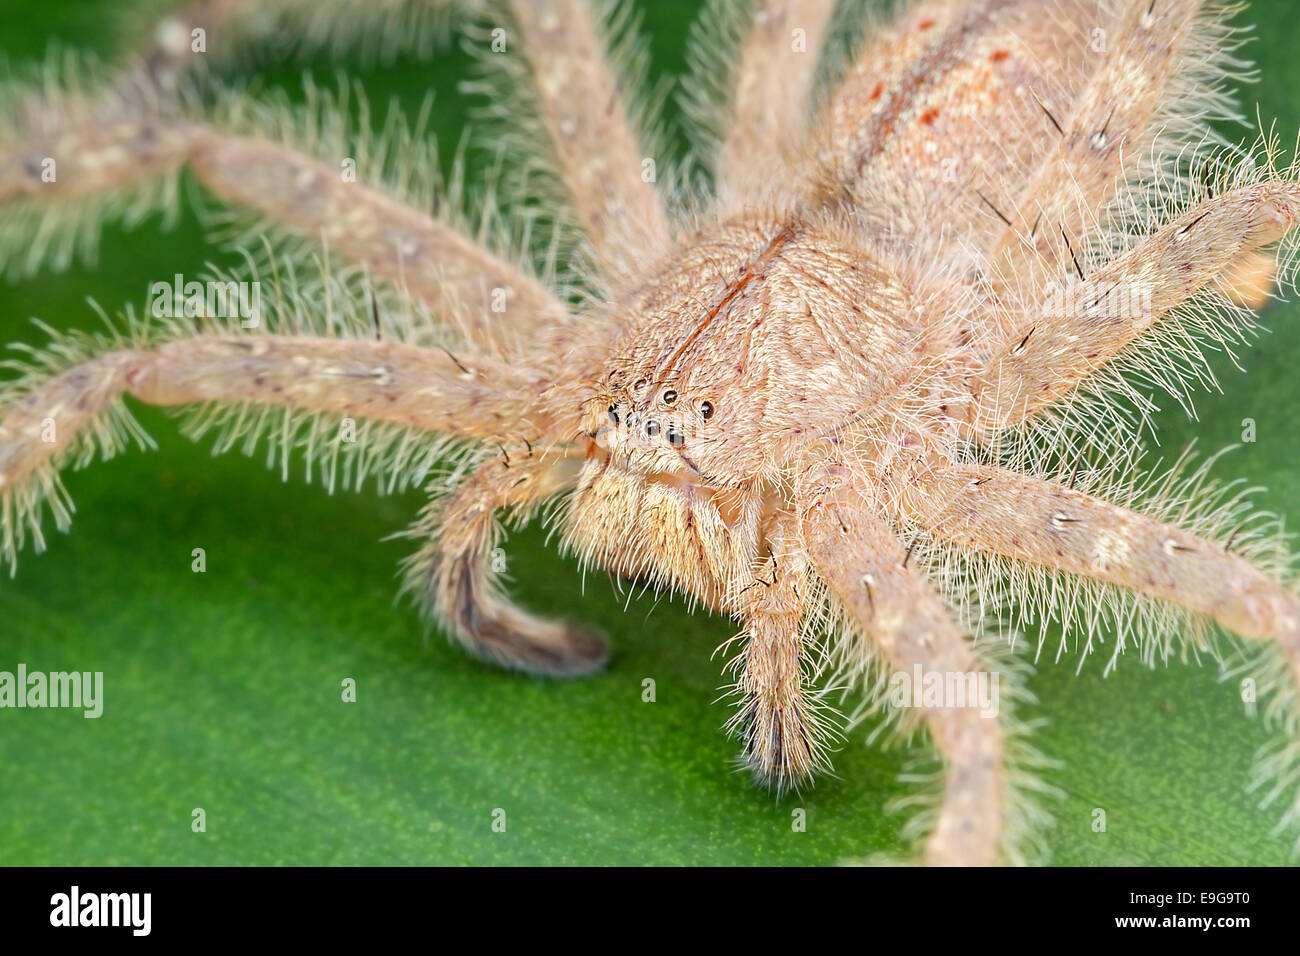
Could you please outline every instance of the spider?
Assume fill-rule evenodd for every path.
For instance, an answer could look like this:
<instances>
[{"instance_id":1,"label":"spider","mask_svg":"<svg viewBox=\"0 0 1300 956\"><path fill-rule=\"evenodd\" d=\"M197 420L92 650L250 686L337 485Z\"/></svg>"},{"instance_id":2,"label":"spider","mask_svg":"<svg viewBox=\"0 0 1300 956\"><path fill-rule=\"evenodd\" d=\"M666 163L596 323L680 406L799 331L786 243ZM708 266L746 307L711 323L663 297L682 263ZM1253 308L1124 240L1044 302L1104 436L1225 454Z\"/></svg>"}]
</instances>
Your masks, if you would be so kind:
<instances>
[{"instance_id":1,"label":"spider","mask_svg":"<svg viewBox=\"0 0 1300 956\"><path fill-rule=\"evenodd\" d=\"M312 106L269 113L183 94L190 37L231 33L250 12L235 0L198 4L166 21L141 62L80 89L51 85L14 96L8 152L0 154L0 198L31 213L24 268L65 261L105 214L166 201L181 168L275 239L246 243L250 268L221 280L271 276L269 300L257 316L128 315L105 336L61 335L21 363L0 397L0 554L11 566L49 508L61 530L71 515L57 472L145 440L123 400L200 409L193 431L222 430L221 447L264 440L281 462L300 452L326 472L385 473L390 489L414 482L455 449L410 535L423 543L405 565L405 590L469 652L503 667L556 677L589 674L607 661L605 640L578 625L541 618L510 602L493 558L506 518L544 514L584 565L680 594L737 621L733 720L745 767L780 791L825 771L842 723L831 690L855 685L884 721L928 732L945 772L919 853L931 865L983 865L1023 859L1036 756L1015 714L1021 669L1006 647L1022 619L1062 617L1086 644L1103 615L1129 622L1147 654L1162 654L1182 635L1207 648L1215 627L1268 647L1265 680L1286 736L1271 771L1285 780L1297 755L1293 683L1300 677L1300 603L1286 581L1288 558L1267 520L1193 470L1147 480L1136 463L1149 400L1134 382L1143 376L1181 398L1202 375L1201 344L1229 348L1245 338L1276 274L1287 279L1300 186L1268 137L1255 150L1228 146L1210 125L1237 112L1222 83L1242 70L1232 8L1197 0L930 0L909 6L853 44L838 39L859 13L826 0L709 4L692 57L713 65L684 99L695 140L687 161L655 160L652 99L634 100L638 55L619 16L576 0L523 0L477 12L493 110L520 125L502 136L515 162L516 243L479 241L449 203L408 185L421 153L420 124L389 123L374 182L338 170L347 137ZM434 1L392 0L380 11L395 20ZM93 207L77 229L49 217Z\"/></svg>"}]
</instances>

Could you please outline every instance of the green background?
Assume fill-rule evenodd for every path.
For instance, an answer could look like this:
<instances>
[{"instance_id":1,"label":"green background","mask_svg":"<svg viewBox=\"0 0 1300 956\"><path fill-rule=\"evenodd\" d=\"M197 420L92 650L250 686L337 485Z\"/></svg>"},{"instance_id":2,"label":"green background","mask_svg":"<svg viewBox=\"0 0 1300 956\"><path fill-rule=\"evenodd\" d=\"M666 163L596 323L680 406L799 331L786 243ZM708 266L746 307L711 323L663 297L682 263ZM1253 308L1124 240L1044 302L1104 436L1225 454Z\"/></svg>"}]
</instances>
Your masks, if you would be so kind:
<instances>
[{"instance_id":1,"label":"green background","mask_svg":"<svg viewBox=\"0 0 1300 956\"><path fill-rule=\"evenodd\" d=\"M0 581L0 669L104 671L106 712L96 721L71 711L0 711L0 864L551 864L825 863L896 847L902 818L881 808L901 793L902 748L879 753L856 732L835 759L836 773L801 795L777 799L734 771L735 745L719 731L728 710L712 703L723 680L712 651L733 632L730 623L651 596L624 605L605 575L580 576L533 528L512 537L507 549L516 595L543 612L580 619L611 635L612 667L594 678L552 683L485 668L422 627L413 611L394 603L395 565L411 544L380 541L413 518L421 496L335 495L269 474L255 458L217 457L183 439L166 415L139 410L161 451L128 454L67 477L78 511L71 535L53 535L48 554L24 554L16 579ZM1046 776L1062 792L1048 836L1054 862L1065 864L1283 864L1291 838L1269 835L1278 816L1245 792L1252 755L1266 735L1213 668L1171 664L1148 671L1132 656L1103 681L1104 652L1075 674L1076 659L1044 660L1030 684L1048 721L1035 742L1064 765ZM1164 446L1175 450L1194 438L1203 451L1240 441L1242 418L1256 419L1259 439L1221 462L1216 473L1267 485L1259 505L1285 513L1295 509L1300 400L1292 356L1300 354L1300 309L1285 304L1265 313L1270 333L1244 360L1246 375L1215 361L1226 395L1202 396L1198 423L1171 407L1160 416ZM214 254L189 214L174 231L108 229L98 264L0 285L0 341L39 341L31 315L63 328L93 326L88 295L110 307L143 301L148 282L199 269ZM51 40L112 55L113 2L6 0L0 15L0 52L17 62L40 58ZM1292 3L1270 0L1249 5L1262 81L1244 94L1293 141L1300 88L1300 36ZM453 49L427 62L356 71L379 104L392 92L411 105L434 88L439 138L454 145L469 105L455 90L469 60ZM682 70L684 37L695 3L642 2L657 74ZM271 83L297 87L301 64L264 69ZM340 681L357 680L358 703L340 703ZM189 570L194 547L207 549L207 574ZM190 832L194 807L207 811L207 833ZM1094 807L1107 810L1107 833L1091 832ZM807 833L792 832L791 810L807 810ZM641 703L642 680L657 681L657 702ZM490 828L494 808L507 811L506 833ZM333 70L323 58L307 65L324 82Z\"/></svg>"}]
</instances>

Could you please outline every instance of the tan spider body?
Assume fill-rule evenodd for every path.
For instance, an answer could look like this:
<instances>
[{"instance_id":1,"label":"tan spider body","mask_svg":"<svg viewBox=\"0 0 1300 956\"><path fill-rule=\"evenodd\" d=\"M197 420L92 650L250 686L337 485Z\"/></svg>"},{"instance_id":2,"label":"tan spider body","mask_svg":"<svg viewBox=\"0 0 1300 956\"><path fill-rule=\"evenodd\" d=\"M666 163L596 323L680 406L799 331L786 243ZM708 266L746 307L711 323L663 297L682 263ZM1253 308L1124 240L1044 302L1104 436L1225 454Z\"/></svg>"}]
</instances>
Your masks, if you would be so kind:
<instances>
[{"instance_id":1,"label":"tan spider body","mask_svg":"<svg viewBox=\"0 0 1300 956\"><path fill-rule=\"evenodd\" d=\"M1044 618L1108 607L1122 591L1195 613L1243 637L1273 643L1284 742L1269 769L1283 778L1297 757L1294 681L1300 676L1300 604L1253 530L1239 538L1240 507L1175 484L1143 500L1125 472L1135 432L1116 409L1138 393L1097 377L1128 358L1180 395L1197 336L1224 343L1250 324L1240 300L1270 281L1273 244L1300 222L1300 189L1292 172L1209 159L1205 123L1227 109L1218 84L1233 65L1225 11L1193 0L925 2L905 12L846 60L840 79L817 98L817 52L832 20L826 0L769 0L718 18L736 42L714 134L712 193L672 207L646 170L600 24L578 0L518 1L511 8L533 90L529 119L550 139L549 168L567 196L563 214L583 235L589 297L574 318L563 296L447 223L369 185L340 182L327 157L308 159L269 135L125 113L108 136L72 101L27 124L25 148L78 149L79 174L59 187L69 201L169 167L187 166L217 198L253 209L391 285L405 307L340 295L312 324L292 317L305 301L294 287L257 333L187 324L53 350L0 399L1 552L11 560L47 499L66 522L55 466L116 450L130 427L121 395L163 405L213 404L368 420L410 434L456 436L472 450L411 532L425 543L407 565L407 588L470 650L507 666L544 674L582 674L605 662L604 641L578 627L536 618L504 597L490 560L503 512L525 517L554 501L565 545L589 565L679 592L740 622L734 720L745 763L777 788L796 785L824 766L836 728L823 687L832 664L883 709L882 680L920 670L962 677L1004 668L992 631L1011 629L1005 597L1033 595ZM927 729L948 771L923 852L930 863L983 864L1014 858L1028 806L1021 725L948 701L893 719ZM0 168L0 198L42 197L18 158ZM279 452L339 447L312 427L308 438L280 438ZM1162 648L1182 631L1157 618L1144 639ZM1159 326L1184 336L1163 352L1141 351ZM240 421L228 433L276 440L274 425ZM1102 590L1056 590L1057 574ZM489 306L494 290L508 294L504 318Z\"/></svg>"}]
</instances>

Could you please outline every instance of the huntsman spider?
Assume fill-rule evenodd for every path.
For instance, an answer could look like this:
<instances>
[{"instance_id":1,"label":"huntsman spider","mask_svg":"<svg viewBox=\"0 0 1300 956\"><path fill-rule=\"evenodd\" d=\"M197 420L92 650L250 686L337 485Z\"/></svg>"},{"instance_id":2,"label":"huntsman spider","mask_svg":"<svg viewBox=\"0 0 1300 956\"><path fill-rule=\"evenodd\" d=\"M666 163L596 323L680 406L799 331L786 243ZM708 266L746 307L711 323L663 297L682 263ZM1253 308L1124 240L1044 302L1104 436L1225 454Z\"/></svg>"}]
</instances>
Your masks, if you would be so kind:
<instances>
[{"instance_id":1,"label":"huntsman spider","mask_svg":"<svg viewBox=\"0 0 1300 956\"><path fill-rule=\"evenodd\" d=\"M492 559L507 517L544 513L582 565L684 596L736 621L733 719L745 766L774 789L795 788L826 768L842 723L832 694L854 688L886 724L927 734L945 770L918 854L927 864L978 865L1024 860L1035 755L1015 714L1022 668L1008 648L1029 618L1065 621L1068 636L1089 643L1099 620L1121 617L1146 654L1236 638L1264 645L1261 677L1281 727L1271 773L1286 781L1300 762L1300 602L1288 581L1289 558L1267 519L1205 481L1204 469L1152 479L1136 463L1152 385L1182 398L1203 376L1202 346L1229 348L1246 339L1275 280L1289 281L1300 186L1269 135L1250 148L1224 142L1213 125L1238 113L1223 84L1244 72L1234 7L1197 0L924 0L865 30L830 0L706 3L682 102L693 140L685 161L656 150L653 96L636 100L638 52L620 10L575 0L522 0L474 9L491 111L510 121L507 175L519 242L483 241L446 199L435 203L392 172L428 161L418 123L385 127L389 152L348 176L345 139L307 105L272 114L188 81L193 36L238 37L242 20L326 14L341 3L207 1L166 20L140 60L80 89L56 79L14 95L0 153L0 202L26 210L26 239L5 249L21 269L65 261L105 215L168 203L184 169L224 208L251 214L266 243L246 242L250 276L270 289L257 321L221 320L200 308L165 317L129 315L103 336L62 335L29 353L0 393L0 558L11 565L48 510L62 529L71 513L57 473L144 439L123 400L199 409L194 431L220 430L230 444L386 475L389 488L416 483L435 459L451 462L410 534L422 542L405 566L405 588L437 624L472 653L499 666L560 678L592 673L607 661L605 640L580 626L539 617L510 602ZM993 674L1003 699L992 709L958 697ZM395 23L437 0L387 0L372 6ZM916 707L897 697L918 676Z\"/></svg>"}]
</instances>

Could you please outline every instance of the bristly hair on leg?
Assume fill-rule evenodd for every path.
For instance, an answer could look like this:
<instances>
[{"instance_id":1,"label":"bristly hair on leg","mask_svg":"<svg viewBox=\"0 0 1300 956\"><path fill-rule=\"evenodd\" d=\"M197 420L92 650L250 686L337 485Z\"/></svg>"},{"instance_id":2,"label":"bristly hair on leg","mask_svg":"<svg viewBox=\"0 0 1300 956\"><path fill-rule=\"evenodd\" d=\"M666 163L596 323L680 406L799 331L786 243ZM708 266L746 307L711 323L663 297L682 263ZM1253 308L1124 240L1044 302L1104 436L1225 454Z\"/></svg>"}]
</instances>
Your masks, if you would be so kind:
<instances>
[{"instance_id":1,"label":"bristly hair on leg","mask_svg":"<svg viewBox=\"0 0 1300 956\"><path fill-rule=\"evenodd\" d=\"M843 733L866 729L868 746L902 746L909 751L900 779L910 792L887 803L885 811L905 817L899 838L915 848L933 831L940 805L945 774L943 760L925 740L922 704L899 693L902 682L911 682L914 675L895 672L870 642L862 639L857 622L829 601L823 601L820 615L827 638L826 682L839 696L841 705L853 703L844 721ZM999 858L1008 865L1037 865L1049 858L1046 836L1053 820L1049 807L1064 795L1046 779L1061 763L1046 756L1031 740L1046 719L1031 716L1038 701L1025 684L1033 671L1024 640L1018 640L1009 618L990 613L978 621L966 617L962 626L974 637L971 643L980 673L989 679L990 699L1003 732L1002 825ZM946 575L915 549L910 559L938 573L932 578L954 610L973 604L962 577ZM913 858L890 854L880 854L849 862L877 866L907 865Z\"/></svg>"},{"instance_id":2,"label":"bristly hair on leg","mask_svg":"<svg viewBox=\"0 0 1300 956\"><path fill-rule=\"evenodd\" d=\"M564 321L573 292L557 274L560 248L555 236L533 231L534 215L503 212L492 179L471 196L464 189L463 151L444 182L437 147L425 130L430 103L409 123L392 103L379 129L371 129L369 105L361 89L342 80L334 93L306 81L304 106L293 106L283 94L257 98L231 88L162 92L148 105L92 93L94 71L84 76L76 65L50 63L42 83L8 87L8 97L22 107L19 118L0 128L0 254L17 270L28 274L47 262L63 268L77 249L90 259L105 219L126 215L130 224L161 205L166 224L176 219L181 199L177 184L182 168L194 172L209 194L194 197L201 219L215 238L234 248L308 263L323 247L332 248L335 267L353 276L366 273L379 284L430 307L437 322L455 329L465 338L495 350L518 352L538 326ZM48 183L41 178L45 153L58 162L58 179ZM347 216L323 217L332 204L346 206ZM507 309L516 321L497 321Z\"/></svg>"},{"instance_id":3,"label":"bristly hair on leg","mask_svg":"<svg viewBox=\"0 0 1300 956\"><path fill-rule=\"evenodd\" d=\"M42 550L41 511L48 506L59 530L66 530L73 510L58 476L62 467L82 468L96 458L107 459L133 444L146 449L154 446L124 404L122 377L132 355L195 335L227 334L251 343L306 337L314 341L374 341L376 315L390 341L400 344L406 335L421 336L427 319L410 318L411 303L381 305L369 288L357 278L337 275L322 259L315 275L301 283L292 265L267 284L274 293L262 302L252 328L242 316L188 311L184 302L177 313L170 292L141 312L128 308L114 321L100 310L106 330L98 333L62 333L40 324L50 339L43 347L20 346L25 357L3 363L10 376L0 389L0 445L0 558L14 570L17 553L29 539ZM214 454L237 448L251 456L261 444L268 464L288 480L292 460L301 460L305 479L322 483L329 492L341 487L358 490L371 481L378 493L394 493L422 485L438 464L464 447L461 441L400 425L248 402L183 406L183 432L195 440L214 434ZM48 428L53 435L30 456L13 423L17 413L35 415L31 428ZM262 282L256 270L232 274L210 271L209 283L225 287ZM72 420L55 422L52 409L74 406L83 410ZM150 311L161 302L166 314L159 319ZM467 351L463 361L475 361Z\"/></svg>"}]
</instances>

